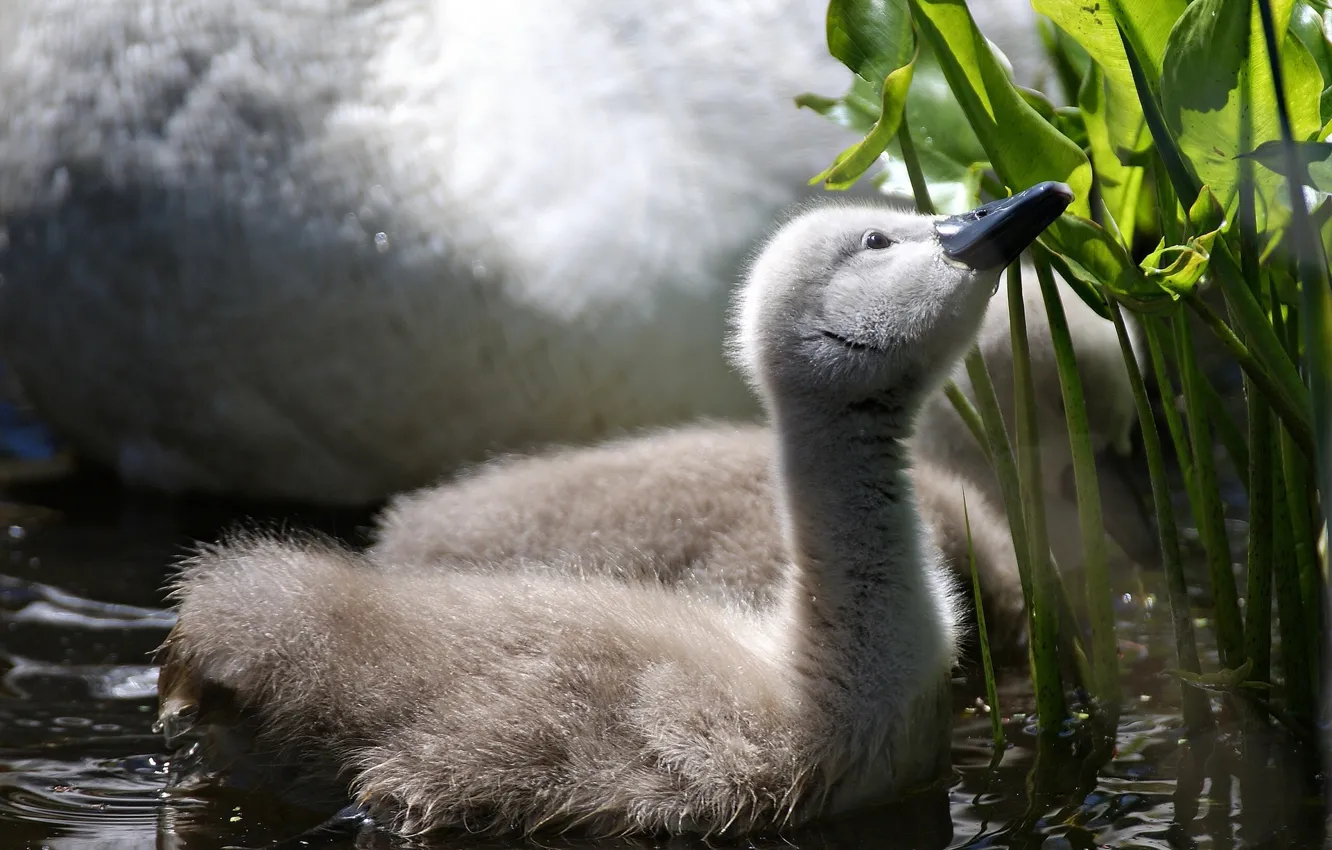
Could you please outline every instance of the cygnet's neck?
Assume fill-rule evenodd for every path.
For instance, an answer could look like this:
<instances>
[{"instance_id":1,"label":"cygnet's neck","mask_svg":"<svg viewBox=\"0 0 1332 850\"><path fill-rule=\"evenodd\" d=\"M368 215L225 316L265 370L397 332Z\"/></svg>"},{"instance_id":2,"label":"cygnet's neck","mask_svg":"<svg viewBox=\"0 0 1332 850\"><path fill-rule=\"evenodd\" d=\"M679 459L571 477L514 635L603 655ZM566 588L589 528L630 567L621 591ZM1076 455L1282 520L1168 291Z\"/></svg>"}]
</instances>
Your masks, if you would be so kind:
<instances>
[{"instance_id":1,"label":"cygnet's neck","mask_svg":"<svg viewBox=\"0 0 1332 850\"><path fill-rule=\"evenodd\" d=\"M812 411L793 406L772 411L778 440L777 473L782 486L779 501L792 561L782 604L796 630L799 653L840 672L848 689L861 695L860 703L870 706L898 688L916 690L923 676L937 676L953 654L953 613L948 585L938 567L938 553L923 535L909 470L908 446L915 410L906 397L887 395L834 411Z\"/></svg>"}]
</instances>

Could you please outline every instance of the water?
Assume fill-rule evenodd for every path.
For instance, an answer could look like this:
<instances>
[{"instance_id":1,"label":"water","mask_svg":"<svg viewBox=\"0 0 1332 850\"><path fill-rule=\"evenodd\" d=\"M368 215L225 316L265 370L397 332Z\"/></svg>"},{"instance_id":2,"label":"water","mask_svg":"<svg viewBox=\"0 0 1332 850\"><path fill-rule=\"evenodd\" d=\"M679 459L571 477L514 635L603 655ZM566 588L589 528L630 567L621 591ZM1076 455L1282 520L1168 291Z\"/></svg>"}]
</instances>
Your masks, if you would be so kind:
<instances>
[{"instance_id":1,"label":"water","mask_svg":"<svg viewBox=\"0 0 1332 850\"><path fill-rule=\"evenodd\" d=\"M298 837L325 816L222 788L167 789L171 767L153 730L156 691L152 653L173 621L163 602L172 562L196 539L207 539L242 516L319 528L357 543L369 515L279 511L261 507L184 502L127 493L106 480L57 476L52 484L11 485L0 503L0 848L65 848L69 850L128 850L132 848L258 848ZM1272 740L1263 768L1245 764L1234 740L1224 736L1187 745L1180 742L1177 685L1165 672L1173 663L1168 615L1157 575L1120 576L1118 608L1128 703L1115 737L1098 748L1094 734L1075 734L1062 751L1039 752L1023 711L1031 709L1029 686L1020 679L1006 681L1001 699L1011 746L993 768L987 715L974 704L977 685L959 686L954 778L947 788L888 810L776 841L743 845L773 847L1020 847L1047 850L1094 847L1321 847L1322 808L1298 782L1300 753L1282 738ZM415 847L343 824L283 847ZM519 844L454 837L439 840L436 846L505 847ZM574 842L546 840L539 846L574 846ZM576 845L604 848L634 841ZM706 846L675 840L671 846Z\"/></svg>"}]
</instances>

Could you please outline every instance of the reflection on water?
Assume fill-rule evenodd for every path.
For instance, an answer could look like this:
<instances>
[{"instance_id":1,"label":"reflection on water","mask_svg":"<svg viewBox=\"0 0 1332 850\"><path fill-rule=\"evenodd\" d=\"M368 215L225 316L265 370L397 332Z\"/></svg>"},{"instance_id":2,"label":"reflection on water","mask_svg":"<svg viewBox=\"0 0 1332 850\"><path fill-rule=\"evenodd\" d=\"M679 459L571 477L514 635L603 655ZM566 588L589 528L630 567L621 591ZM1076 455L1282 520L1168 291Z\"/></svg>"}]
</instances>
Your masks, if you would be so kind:
<instances>
[{"instance_id":1,"label":"reflection on water","mask_svg":"<svg viewBox=\"0 0 1332 850\"><path fill-rule=\"evenodd\" d=\"M152 732L157 678L151 654L172 623L162 592L173 561L194 539L208 538L239 516L264 516L254 508L178 502L126 494L106 482L84 480L12 491L0 507L0 677L0 844L5 848L121 849L259 847L399 847L410 846L343 822L291 842L326 816L227 789L166 789L169 773L160 737ZM948 790L848 822L746 847L1018 847L1057 850L1095 847L1321 847L1321 806L1295 781L1294 754L1280 740L1241 754L1228 738L1181 745L1177 720L1177 686L1162 672L1172 664L1168 614L1156 601L1153 575L1121 577L1119 615L1129 700L1116 736L1098 746L1094 735L1076 735L1059 751L1039 751L1028 727L1029 691L1022 681L1008 682L1001 700L1012 744L992 768L988 719L974 706L975 686L959 687L954 781ZM315 526L355 543L368 516L285 512L288 527ZM664 842L546 842L543 847L661 846ZM443 846L502 847L514 844L452 837ZM678 839L669 846L703 846Z\"/></svg>"}]
</instances>

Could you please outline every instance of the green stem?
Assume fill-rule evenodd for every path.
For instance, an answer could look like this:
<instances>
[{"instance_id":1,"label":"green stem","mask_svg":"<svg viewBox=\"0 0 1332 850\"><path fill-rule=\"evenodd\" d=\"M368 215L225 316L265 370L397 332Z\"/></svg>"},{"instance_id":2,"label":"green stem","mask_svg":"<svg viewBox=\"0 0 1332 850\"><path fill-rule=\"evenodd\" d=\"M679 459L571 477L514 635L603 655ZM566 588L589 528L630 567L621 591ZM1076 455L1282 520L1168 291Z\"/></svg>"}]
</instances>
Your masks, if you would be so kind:
<instances>
[{"instance_id":1,"label":"green stem","mask_svg":"<svg viewBox=\"0 0 1332 850\"><path fill-rule=\"evenodd\" d=\"M1215 458L1210 426L1198 387L1205 379L1198 368L1186 314L1180 313L1175 316L1175 342L1187 412L1187 424L1191 440L1198 502L1193 505L1208 563L1212 589L1218 644L1223 666L1234 670L1243 664L1244 637L1235 577L1231 567L1231 555L1225 529L1224 513L1215 465Z\"/></svg>"},{"instance_id":2,"label":"green stem","mask_svg":"<svg viewBox=\"0 0 1332 850\"><path fill-rule=\"evenodd\" d=\"M909 128L910 126L909 117L904 106L898 136L902 154L918 210L921 214L930 215L936 214L936 209L929 194L928 185L923 173Z\"/></svg>"},{"instance_id":3,"label":"green stem","mask_svg":"<svg viewBox=\"0 0 1332 850\"><path fill-rule=\"evenodd\" d=\"M955 410L975 439L988 460L993 467L993 456L986 436L985 427L980 414L972 403L962 391L955 381L949 380L944 387L945 395L952 404Z\"/></svg>"},{"instance_id":4,"label":"green stem","mask_svg":"<svg viewBox=\"0 0 1332 850\"><path fill-rule=\"evenodd\" d=\"M1306 460L1299 454L1288 434L1283 428L1280 435L1280 466L1287 491L1290 495L1287 504L1292 536L1291 546L1298 577L1299 591L1303 609L1301 619L1303 626L1304 654L1312 666L1303 673L1318 682L1320 672L1316 663L1322 640L1320 609L1321 596L1320 575L1316 552L1316 536L1309 507L1309 500L1302 496L1310 490L1310 478ZM1287 677L1296 675L1296 671L1286 670Z\"/></svg>"},{"instance_id":5,"label":"green stem","mask_svg":"<svg viewBox=\"0 0 1332 850\"><path fill-rule=\"evenodd\" d=\"M1247 544L1245 615L1246 656L1253 662L1250 680L1271 683L1271 635L1273 532L1273 496L1274 452L1279 440L1270 405L1248 375L1244 378L1250 449L1245 472L1249 501L1249 525ZM1261 298L1263 284L1257 228L1252 159L1240 159L1239 213L1241 260L1243 274L1256 298ZM1243 126L1242 150L1252 148L1250 120L1246 111ZM1256 740L1252 748L1255 760L1267 756ZM1256 727L1260 718L1251 712L1250 720ZM1246 91L1243 96L1247 99L1252 95Z\"/></svg>"},{"instance_id":6,"label":"green stem","mask_svg":"<svg viewBox=\"0 0 1332 850\"><path fill-rule=\"evenodd\" d=\"M1197 504L1198 499L1196 479L1186 434L1176 403L1177 397L1165 356L1167 342L1170 351L1174 351L1173 337L1162 320L1156 317L1144 316L1142 320L1143 330L1163 404L1162 408L1184 482L1186 493L1190 506Z\"/></svg>"},{"instance_id":7,"label":"green stem","mask_svg":"<svg viewBox=\"0 0 1332 850\"><path fill-rule=\"evenodd\" d=\"M977 628L990 715L993 743L996 754L1002 753L1005 747L1005 738L997 691L996 679L988 637L981 587L978 574L965 495L964 491L963 498L964 518L971 577L977 623Z\"/></svg>"},{"instance_id":8,"label":"green stem","mask_svg":"<svg viewBox=\"0 0 1332 850\"><path fill-rule=\"evenodd\" d=\"M1250 388L1247 399L1251 453L1249 471L1249 519L1245 621L1246 655L1253 663L1250 679L1261 682L1270 682L1272 581L1273 467L1273 444L1275 440L1270 409L1264 398Z\"/></svg>"},{"instance_id":9,"label":"green stem","mask_svg":"<svg viewBox=\"0 0 1332 850\"><path fill-rule=\"evenodd\" d=\"M1150 477L1164 568L1179 665L1185 671L1200 673L1200 665L1189 605L1187 584L1184 576L1164 459L1152 409L1118 302L1105 290L1108 309L1115 325L1136 405ZM1195 689L1181 686L1184 721L1191 732L1200 732L1212 727L1211 713L1206 697Z\"/></svg>"},{"instance_id":10,"label":"green stem","mask_svg":"<svg viewBox=\"0 0 1332 850\"><path fill-rule=\"evenodd\" d=\"M1029 558L1030 550L1025 522L1023 517L1019 473L995 390L982 355L977 348L973 348L966 357L964 363L976 397L977 408L984 424L986 439L1003 499L1018 563L1020 580L1029 618L1032 610L1032 571Z\"/></svg>"},{"instance_id":11,"label":"green stem","mask_svg":"<svg viewBox=\"0 0 1332 850\"><path fill-rule=\"evenodd\" d=\"M1319 678L1320 665L1318 661L1322 639L1323 614L1321 600L1321 576L1317 554L1317 528L1313 519L1318 513L1318 495L1311 485L1308 467L1297 451L1287 430L1281 429L1279 441L1280 451L1279 462L1285 476L1288 493L1308 493L1308 498L1290 500L1288 504L1292 526L1294 556L1299 572L1304 611L1305 630L1309 641L1305 651L1314 667L1312 674L1316 683ZM1272 284L1272 321L1274 330L1284 341L1288 352L1297 357L1301 343L1298 314L1284 318ZM1289 308L1293 315L1302 312L1294 305Z\"/></svg>"},{"instance_id":12,"label":"green stem","mask_svg":"<svg viewBox=\"0 0 1332 850\"><path fill-rule=\"evenodd\" d=\"M1317 453L1309 454L1316 462L1325 523L1332 529L1332 363L1328 362L1332 355L1332 293L1329 289L1328 266L1322 243L1310 220L1303 189L1311 184L1308 166L1297 151L1289 112L1276 30L1269 0L1259 0L1258 4L1272 79L1284 150L1285 170L1292 214L1290 230L1295 246L1301 289L1311 395L1315 403L1314 416L1318 437Z\"/></svg>"},{"instance_id":13,"label":"green stem","mask_svg":"<svg viewBox=\"0 0 1332 850\"><path fill-rule=\"evenodd\" d=\"M1084 396L1066 315L1048 263L1038 256L1036 260L1036 269L1048 318L1072 450L1079 521L1082 537L1086 575L1086 599L1092 627L1094 693L1114 712L1120 702L1121 690L1118 674L1117 644L1111 591L1106 562L1106 545L1097 475Z\"/></svg>"},{"instance_id":14,"label":"green stem","mask_svg":"<svg viewBox=\"0 0 1332 850\"><path fill-rule=\"evenodd\" d=\"M1020 259L1009 266L1007 290L1013 362L1017 443L1023 509L1027 525L1030 563L1034 570L1032 624L1033 661L1038 678L1035 684L1039 728L1044 732L1057 732L1067 715L1060 672L1058 647L1059 625L1058 589L1047 538L1039 436L1035 410L1035 398L1022 287Z\"/></svg>"},{"instance_id":15,"label":"green stem","mask_svg":"<svg viewBox=\"0 0 1332 850\"><path fill-rule=\"evenodd\" d=\"M1250 485L1248 471L1250 464L1250 450L1245 437L1217 391L1209 381L1204 380L1198 387L1201 393L1205 412L1216 428L1218 436L1240 479L1242 485L1247 493ZM1246 380L1246 384L1251 386L1251 382ZM1249 392L1257 392L1256 387Z\"/></svg>"},{"instance_id":16,"label":"green stem","mask_svg":"<svg viewBox=\"0 0 1332 850\"><path fill-rule=\"evenodd\" d=\"M1290 395L1255 357L1215 312L1196 295L1186 297L1185 301L1198 315L1267 398L1302 450L1310 459L1314 456L1312 431L1307 407L1308 397L1300 383L1298 395ZM1263 311L1261 322L1263 328L1277 346L1281 345ZM1245 298L1231 298L1227 292L1227 301L1234 308L1237 316L1242 316L1245 310L1239 309ZM1258 304L1242 281L1239 287L1253 304ZM1293 367L1282 349L1281 358L1293 372ZM1249 324L1241 322L1247 337L1250 333ZM1214 258L1220 255L1221 251L1213 253ZM1298 383L1298 373L1294 373Z\"/></svg>"},{"instance_id":17,"label":"green stem","mask_svg":"<svg viewBox=\"0 0 1332 850\"><path fill-rule=\"evenodd\" d=\"M1300 725L1311 725L1314 716L1313 691L1308 673L1310 667L1304 644L1306 635L1290 515L1290 501L1280 469L1274 470L1278 477L1274 482L1273 518L1274 536L1274 582L1278 607L1281 650L1288 711Z\"/></svg>"}]
</instances>

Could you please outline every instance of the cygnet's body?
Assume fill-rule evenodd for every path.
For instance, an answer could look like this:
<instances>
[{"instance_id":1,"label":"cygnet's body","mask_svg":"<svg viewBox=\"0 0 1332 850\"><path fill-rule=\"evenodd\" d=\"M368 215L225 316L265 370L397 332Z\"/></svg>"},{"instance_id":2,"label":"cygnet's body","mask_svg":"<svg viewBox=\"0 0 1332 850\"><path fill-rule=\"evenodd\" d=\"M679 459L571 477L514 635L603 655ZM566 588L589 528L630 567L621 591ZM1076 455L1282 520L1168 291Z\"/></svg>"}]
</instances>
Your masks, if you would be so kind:
<instances>
[{"instance_id":1,"label":"cygnet's body","mask_svg":"<svg viewBox=\"0 0 1332 850\"><path fill-rule=\"evenodd\" d=\"M362 504L423 484L490 453L595 439L620 430L711 417L751 416L758 409L721 353L724 310L740 262L777 211L811 191L807 181L855 137L791 100L803 90L838 94L850 76L825 50L825 0L758 0L746 3L561 0L228 0L7 0L0 4L0 277L0 347L37 409L79 449L136 483L171 489ZM983 29L1012 52L1024 84L1040 51L1028 2L975 3Z\"/></svg>"},{"instance_id":2,"label":"cygnet's body","mask_svg":"<svg viewBox=\"0 0 1332 850\"><path fill-rule=\"evenodd\" d=\"M775 603L788 556L783 539L772 476L775 442L771 430L759 426L709 423L653 432L587 449L568 449L527 457L511 457L480 467L457 480L396 498L379 517L371 557L388 569L447 568L565 570L581 574L606 574L628 582L655 581L761 609ZM970 587L970 552L974 550L991 644L1006 661L1025 661L1025 612L1014 550L1005 516L976 485L947 469L915 460L909 470L925 532L964 587Z\"/></svg>"},{"instance_id":3,"label":"cygnet's body","mask_svg":"<svg viewBox=\"0 0 1332 850\"><path fill-rule=\"evenodd\" d=\"M755 263L739 304L736 354L769 413L777 439L778 509L789 557L776 603L762 612L655 584L554 572L386 571L339 551L261 540L218 547L189 563L179 585L179 619L167 643L162 682L163 722L173 727L192 710L189 698L220 690L256 720L260 745L343 769L361 802L407 833L438 828L728 833L777 828L869 805L939 776L947 761L950 720L948 680L956 649L952 590L916 511L906 446L915 413L976 333L998 271L1069 203L1068 187L1045 183L978 218L939 220L864 207L831 208L803 214L780 230Z\"/></svg>"},{"instance_id":4,"label":"cygnet's body","mask_svg":"<svg viewBox=\"0 0 1332 850\"><path fill-rule=\"evenodd\" d=\"M758 426L706 425L614 441L594 450L567 450L523 458L509 457L478 467L456 479L396 498L380 516L372 555L385 564L408 566L439 563L541 565L604 572L631 580L654 578L752 604L770 603L785 557L777 514L771 499L772 434ZM969 582L968 519L993 647L1014 651L1012 660L1023 663L1024 609L1016 562L1002 501L989 461L942 392L927 399L911 442L914 458L911 474L927 531L951 568ZM1051 543L1062 569L1076 568L1083 560L1075 498L1066 486L1072 464L1049 328L1033 270L1027 267L1027 321L1042 438L1047 512ZM1114 326L1095 314L1060 280L1060 288L1085 386L1094 449L1108 461L1123 453L1136 417ZM988 309L978 338L1012 433L1012 365L1005 283ZM1151 525L1123 512L1109 518L1117 539L1150 540ZM1110 511L1132 500L1111 463L1101 463L1101 478ZM960 366L955 375L964 393L974 398L974 390Z\"/></svg>"}]
</instances>

